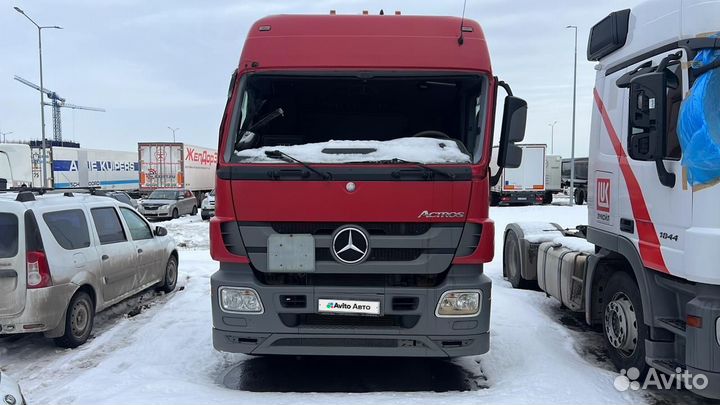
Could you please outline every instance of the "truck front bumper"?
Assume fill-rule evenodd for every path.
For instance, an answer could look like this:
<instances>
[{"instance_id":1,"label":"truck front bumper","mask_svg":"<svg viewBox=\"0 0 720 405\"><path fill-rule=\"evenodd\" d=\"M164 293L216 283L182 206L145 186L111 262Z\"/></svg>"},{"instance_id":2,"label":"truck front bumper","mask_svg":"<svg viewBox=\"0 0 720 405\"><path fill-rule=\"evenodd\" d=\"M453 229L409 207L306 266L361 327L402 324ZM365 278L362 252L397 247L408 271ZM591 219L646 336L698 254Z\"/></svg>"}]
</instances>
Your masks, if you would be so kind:
<instances>
[{"instance_id":1,"label":"truck front bumper","mask_svg":"<svg viewBox=\"0 0 720 405\"><path fill-rule=\"evenodd\" d=\"M221 351L254 354L383 356L434 357L456 357L483 354L489 350L489 332L491 280L482 273L482 267L466 265L451 267L445 279L438 285L426 288L418 287L319 285L269 285L259 283L248 264L224 264L211 278L214 347ZM477 290L481 292L479 314L469 317L438 317L435 313L438 301L443 293L452 290ZM219 287L243 287L255 289L265 307L263 314L238 314L226 312L220 309L218 293ZM317 301L320 297L337 299L378 300L382 309L381 316L357 316L317 314ZM287 307L287 297L304 302L302 306Z\"/></svg>"}]
</instances>

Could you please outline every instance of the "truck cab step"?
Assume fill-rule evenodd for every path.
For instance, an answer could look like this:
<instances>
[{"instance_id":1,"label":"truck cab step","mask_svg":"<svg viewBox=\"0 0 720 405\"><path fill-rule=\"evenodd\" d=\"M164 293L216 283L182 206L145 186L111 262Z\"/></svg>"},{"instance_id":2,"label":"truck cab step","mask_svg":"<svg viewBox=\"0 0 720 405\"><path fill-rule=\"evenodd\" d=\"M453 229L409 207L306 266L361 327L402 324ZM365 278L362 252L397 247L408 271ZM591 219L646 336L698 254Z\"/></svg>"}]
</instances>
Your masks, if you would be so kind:
<instances>
[{"instance_id":1,"label":"truck cab step","mask_svg":"<svg viewBox=\"0 0 720 405\"><path fill-rule=\"evenodd\" d=\"M678 319L668 318L661 318L657 320L658 325L657 326L667 330L671 332L676 335L684 337L686 336L686 322L682 320Z\"/></svg>"}]
</instances>

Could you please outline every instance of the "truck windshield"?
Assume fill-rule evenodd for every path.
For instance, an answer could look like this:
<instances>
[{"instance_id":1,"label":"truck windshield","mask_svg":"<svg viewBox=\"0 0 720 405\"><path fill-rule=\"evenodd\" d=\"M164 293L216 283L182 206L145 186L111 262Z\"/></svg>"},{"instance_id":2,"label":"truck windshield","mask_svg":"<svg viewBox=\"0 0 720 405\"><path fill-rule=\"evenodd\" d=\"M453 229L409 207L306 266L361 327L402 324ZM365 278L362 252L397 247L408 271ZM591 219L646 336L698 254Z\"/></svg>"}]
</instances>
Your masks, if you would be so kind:
<instances>
[{"instance_id":1,"label":"truck windshield","mask_svg":"<svg viewBox=\"0 0 720 405\"><path fill-rule=\"evenodd\" d=\"M176 199L178 195L178 191L164 190L155 190L149 195L148 199L172 200Z\"/></svg>"},{"instance_id":2,"label":"truck windshield","mask_svg":"<svg viewBox=\"0 0 720 405\"><path fill-rule=\"evenodd\" d=\"M268 158L267 151L279 151L308 163L364 163L402 161L422 163L466 164L479 161L482 156L483 137L487 111L487 79L480 75L436 75L426 76L376 75L366 74L354 76L336 75L314 76L270 74L256 74L243 77L240 90L241 97L233 117L230 135L225 147L234 153L225 153L227 161L247 163L278 163L278 159Z\"/></svg>"}]
</instances>

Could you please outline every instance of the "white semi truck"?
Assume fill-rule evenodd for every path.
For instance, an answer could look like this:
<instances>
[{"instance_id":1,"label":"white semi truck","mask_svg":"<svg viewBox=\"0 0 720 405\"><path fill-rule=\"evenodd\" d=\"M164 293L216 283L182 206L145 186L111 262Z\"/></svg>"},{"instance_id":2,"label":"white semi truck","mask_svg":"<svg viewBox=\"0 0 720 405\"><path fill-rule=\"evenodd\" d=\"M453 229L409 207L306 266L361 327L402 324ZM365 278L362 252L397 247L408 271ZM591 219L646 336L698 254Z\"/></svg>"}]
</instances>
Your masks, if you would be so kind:
<instances>
[{"instance_id":1,"label":"white semi truck","mask_svg":"<svg viewBox=\"0 0 720 405\"><path fill-rule=\"evenodd\" d=\"M191 191L198 200L199 205L205 194L214 188L217 159L217 151L213 149L181 143L148 142L146 143L138 143L139 169L140 191L146 193L159 189L181 189Z\"/></svg>"},{"instance_id":2,"label":"white semi truck","mask_svg":"<svg viewBox=\"0 0 720 405\"><path fill-rule=\"evenodd\" d=\"M546 144L523 144L517 146L522 149L522 164L517 168L505 168L502 172L498 182L491 187L491 205L528 204L543 204L546 198L545 193L545 156ZM497 165L492 162L496 162L498 147L493 147L493 155L490 167L492 173L496 173L498 169Z\"/></svg>"},{"instance_id":3,"label":"white semi truck","mask_svg":"<svg viewBox=\"0 0 720 405\"><path fill-rule=\"evenodd\" d=\"M637 369L641 376L651 368L677 378L681 372L689 375L681 384L702 396L720 399L720 209L720 172L707 163L709 158L717 163L718 140L702 131L716 131L720 112L716 107L720 93L720 38L720 1L690 0L656 0L610 14L591 29L587 50L588 60L597 62L589 148L588 225L567 230L550 223L511 223L504 232L504 273L516 288L536 281L541 289L571 310L584 313L587 323L601 327L610 358L619 370Z\"/></svg>"},{"instance_id":4,"label":"white semi truck","mask_svg":"<svg viewBox=\"0 0 720 405\"><path fill-rule=\"evenodd\" d=\"M6 179L8 187L19 187L24 185L28 187L48 187L57 189L83 187L94 187L113 190L138 190L138 170L137 155L133 152L68 147L48 146L46 150L46 182L43 182L42 155L42 147L31 147L25 144L0 144L0 178Z\"/></svg>"}]
</instances>

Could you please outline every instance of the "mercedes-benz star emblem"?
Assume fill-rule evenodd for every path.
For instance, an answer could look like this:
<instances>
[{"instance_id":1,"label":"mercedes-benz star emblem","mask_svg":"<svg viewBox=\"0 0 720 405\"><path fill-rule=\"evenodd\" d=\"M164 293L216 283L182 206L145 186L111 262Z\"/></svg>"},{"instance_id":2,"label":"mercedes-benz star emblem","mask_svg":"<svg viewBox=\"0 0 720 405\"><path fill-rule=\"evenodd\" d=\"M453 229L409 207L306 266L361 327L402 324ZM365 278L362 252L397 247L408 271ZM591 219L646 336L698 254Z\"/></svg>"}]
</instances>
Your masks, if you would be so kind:
<instances>
[{"instance_id":1,"label":"mercedes-benz star emblem","mask_svg":"<svg viewBox=\"0 0 720 405\"><path fill-rule=\"evenodd\" d=\"M366 259L369 253L369 248L368 237L364 231L357 227L352 226L348 226L339 229L335 234L332 241L331 251L335 259L341 263L350 264L356 264L361 262Z\"/></svg>"}]
</instances>

